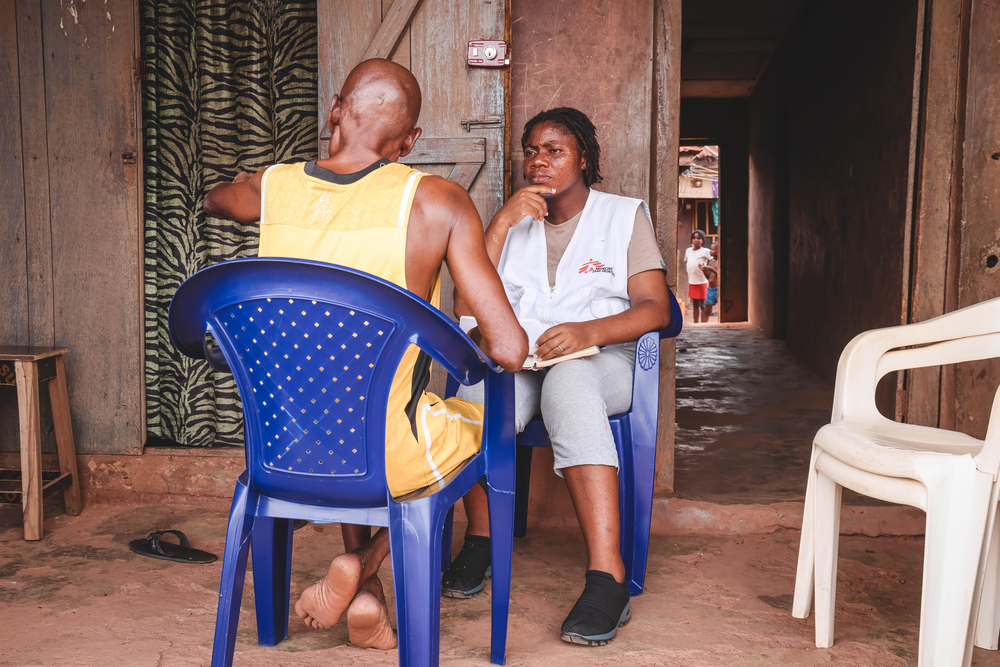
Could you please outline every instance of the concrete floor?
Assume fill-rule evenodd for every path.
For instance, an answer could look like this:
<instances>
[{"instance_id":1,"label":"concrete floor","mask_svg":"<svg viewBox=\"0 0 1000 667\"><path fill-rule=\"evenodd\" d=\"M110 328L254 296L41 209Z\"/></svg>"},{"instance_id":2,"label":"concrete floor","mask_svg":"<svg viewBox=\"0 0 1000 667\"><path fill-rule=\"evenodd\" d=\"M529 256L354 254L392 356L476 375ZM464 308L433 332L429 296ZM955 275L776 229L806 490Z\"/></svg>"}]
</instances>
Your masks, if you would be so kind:
<instances>
[{"instance_id":1,"label":"concrete floor","mask_svg":"<svg viewBox=\"0 0 1000 667\"><path fill-rule=\"evenodd\" d=\"M846 536L842 539L835 647L823 650L814 648L812 620L794 620L789 613L798 534L795 530L745 537L653 536L645 594L633 600L634 618L612 644L595 649L560 642L558 628L582 587L585 558L581 537L572 531L539 531L516 543L507 665L657 665L682 667L840 664L873 667L915 665L922 542L920 538ZM62 516L51 502L42 542L23 542L16 507L0 509L0 666L189 667L209 665L221 563L194 565L155 560L130 553L126 543L155 529L182 529L196 546L221 555L227 512L188 505L94 505L78 517ZM235 661L236 666L396 665L396 651L384 653L349 646L344 624L325 631L309 630L293 615L289 638L275 649L256 646L252 583L248 577ZM442 599L441 658L448 665L488 665L489 585L485 594L470 600ZM338 527L310 525L296 533L292 578L294 595L323 574L331 556L341 551ZM976 649L975 665L1000 665L1000 655ZM392 605L387 561L382 571Z\"/></svg>"},{"instance_id":2,"label":"concrete floor","mask_svg":"<svg viewBox=\"0 0 1000 667\"><path fill-rule=\"evenodd\" d=\"M922 550L921 537L842 537L835 648L817 651L813 644L812 620L794 620L789 614L798 539L798 525L811 437L828 418L833 388L796 362L781 344L746 326L689 326L678 341L677 491L655 505L646 593L635 599L633 621L610 646L593 649L561 643L557 629L582 588L585 552L569 507L549 505L563 516L562 524L535 523L515 546L515 573L508 641L508 665L615 664L698 667L712 665L915 665ZM129 552L127 542L160 528L186 531L194 546L222 555L228 502L219 497L166 495L153 504L148 493L121 493L104 504L91 502L80 517L65 517L56 498L46 501L45 539L30 544L22 540L19 507L0 505L0 666L43 665L192 667L209 664L221 565L182 565L142 557ZM396 655L350 647L343 624L326 631L309 630L293 615L289 639L274 649L256 646L251 582L248 578L235 665L396 664ZM467 600L442 599L442 664L488 665L489 595ZM878 506L846 492L842 528L846 533L893 534L919 534L924 516L918 510ZM296 533L293 573L293 595L323 575L331 557L342 551L338 527L311 525ZM1000 665L1000 654L977 650L974 665ZM878 515L875 523L851 523L853 517ZM202 474L218 477L219 470L205 464ZM382 570L392 602L388 562ZM774 517L751 523L752 512Z\"/></svg>"}]
</instances>

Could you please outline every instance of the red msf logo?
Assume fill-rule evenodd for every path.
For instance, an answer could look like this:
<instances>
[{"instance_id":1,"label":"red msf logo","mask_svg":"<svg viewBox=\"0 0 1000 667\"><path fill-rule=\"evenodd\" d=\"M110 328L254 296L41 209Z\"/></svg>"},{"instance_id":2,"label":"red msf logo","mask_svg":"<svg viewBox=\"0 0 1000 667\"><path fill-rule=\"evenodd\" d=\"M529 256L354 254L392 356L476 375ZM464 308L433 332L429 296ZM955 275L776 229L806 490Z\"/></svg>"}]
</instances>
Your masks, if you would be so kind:
<instances>
[{"instance_id":1,"label":"red msf logo","mask_svg":"<svg viewBox=\"0 0 1000 667\"><path fill-rule=\"evenodd\" d=\"M578 271L579 274L592 273L610 273L613 277L614 275L613 267L606 267L602 262L591 259L582 265Z\"/></svg>"}]
</instances>

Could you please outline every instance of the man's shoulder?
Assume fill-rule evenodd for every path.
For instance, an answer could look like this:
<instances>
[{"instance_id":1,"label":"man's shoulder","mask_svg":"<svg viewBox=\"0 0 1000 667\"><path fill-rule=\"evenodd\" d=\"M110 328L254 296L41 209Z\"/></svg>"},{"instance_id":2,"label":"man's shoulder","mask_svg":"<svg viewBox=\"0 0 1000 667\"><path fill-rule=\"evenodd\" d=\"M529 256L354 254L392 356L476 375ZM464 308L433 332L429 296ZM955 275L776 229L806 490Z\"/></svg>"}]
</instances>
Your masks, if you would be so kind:
<instances>
[{"instance_id":1,"label":"man's shoulder","mask_svg":"<svg viewBox=\"0 0 1000 667\"><path fill-rule=\"evenodd\" d=\"M430 174L424 174L420 180L419 185L415 194L415 198L432 203L441 200L450 200L454 198L469 197L468 193L464 187L457 183L441 176Z\"/></svg>"}]
</instances>

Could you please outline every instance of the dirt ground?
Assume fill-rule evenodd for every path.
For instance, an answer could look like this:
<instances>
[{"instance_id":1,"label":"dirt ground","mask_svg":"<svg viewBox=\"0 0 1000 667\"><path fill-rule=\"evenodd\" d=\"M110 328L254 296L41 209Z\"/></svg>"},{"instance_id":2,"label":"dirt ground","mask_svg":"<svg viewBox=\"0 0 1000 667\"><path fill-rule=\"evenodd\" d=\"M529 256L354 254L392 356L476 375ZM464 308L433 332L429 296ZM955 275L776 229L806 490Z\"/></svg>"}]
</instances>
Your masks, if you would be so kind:
<instances>
[{"instance_id":1,"label":"dirt ground","mask_svg":"<svg viewBox=\"0 0 1000 667\"><path fill-rule=\"evenodd\" d=\"M516 542L507 665L656 665L683 667L834 664L879 667L915 664L922 543L920 538L846 536L842 539L835 648L820 651L814 647L812 620L795 620L789 615L798 537L797 531L743 537L653 536L645 594L633 600L634 618L608 647L587 648L560 641L558 629L582 588L585 559L581 536L573 531L538 531ZM208 565L179 564L134 555L126 543L155 529L175 528L186 532L194 546L222 555L226 511L187 505L93 505L77 518L61 515L58 503L48 502L44 540L23 542L18 507L0 508L0 666L191 667L209 665L221 562ZM243 666L395 665L397 655L351 647L344 624L325 631L309 630L293 614L289 638L274 648L256 646L252 580L248 577L234 665ZM489 661L489 584L485 593L471 600L442 599L441 663L451 665L487 665ZM292 580L294 595L323 575L331 557L342 550L336 525L309 525L296 533ZM976 649L975 665L1000 665L1000 655ZM388 560L382 570L391 602L391 578Z\"/></svg>"}]
</instances>

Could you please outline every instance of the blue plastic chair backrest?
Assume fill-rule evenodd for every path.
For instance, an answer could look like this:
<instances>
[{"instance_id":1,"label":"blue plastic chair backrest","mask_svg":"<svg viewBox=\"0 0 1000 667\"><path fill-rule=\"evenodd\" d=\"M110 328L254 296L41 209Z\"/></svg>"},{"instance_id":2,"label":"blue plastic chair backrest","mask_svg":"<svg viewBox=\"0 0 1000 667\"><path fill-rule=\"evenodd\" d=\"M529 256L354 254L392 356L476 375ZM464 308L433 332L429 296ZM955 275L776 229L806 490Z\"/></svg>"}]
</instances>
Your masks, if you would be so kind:
<instances>
[{"instance_id":1,"label":"blue plastic chair backrest","mask_svg":"<svg viewBox=\"0 0 1000 667\"><path fill-rule=\"evenodd\" d=\"M221 263L198 272L181 285L170 305L169 332L177 348L189 357L206 358L217 368L232 370L243 403L247 465L252 486L263 495L308 504L350 507L374 507L386 505L385 454L386 403L399 361L411 343L423 349L464 383L480 382L487 368L470 339L449 319L422 299L388 282L359 271L319 262L257 258ZM216 350L207 341L206 332L219 344Z\"/></svg>"}]
</instances>

